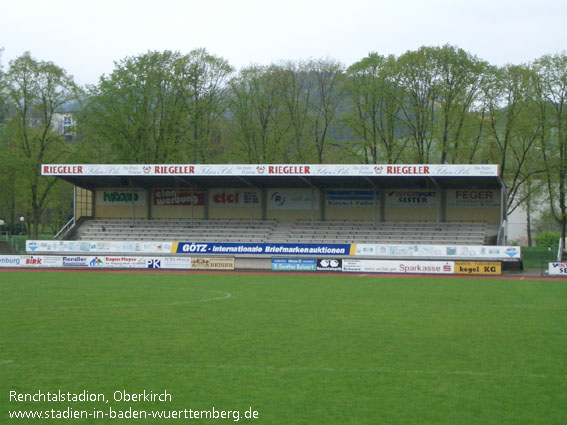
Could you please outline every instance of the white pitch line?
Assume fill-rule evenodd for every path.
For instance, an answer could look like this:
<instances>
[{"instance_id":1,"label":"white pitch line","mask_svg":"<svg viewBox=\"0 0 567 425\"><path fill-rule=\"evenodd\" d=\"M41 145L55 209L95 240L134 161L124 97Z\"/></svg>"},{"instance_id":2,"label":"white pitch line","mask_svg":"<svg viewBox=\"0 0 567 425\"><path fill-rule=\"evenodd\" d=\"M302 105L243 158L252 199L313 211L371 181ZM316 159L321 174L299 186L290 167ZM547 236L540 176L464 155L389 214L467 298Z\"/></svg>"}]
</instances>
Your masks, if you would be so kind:
<instances>
[{"instance_id":1,"label":"white pitch line","mask_svg":"<svg viewBox=\"0 0 567 425\"><path fill-rule=\"evenodd\" d=\"M364 277L368 275L369 274L361 274L357 276L360 278L361 277Z\"/></svg>"},{"instance_id":2,"label":"white pitch line","mask_svg":"<svg viewBox=\"0 0 567 425\"><path fill-rule=\"evenodd\" d=\"M403 375L463 376L475 377L504 378L544 379L553 378L567 379L567 376L553 376L544 374L524 373L499 373L470 371L416 370L399 370L388 368L376 368L356 369L324 367L303 367L295 366L283 367L251 365L237 365L223 364L215 365L180 363L163 363L141 362L133 362L131 363L112 363L113 366L138 367L194 368L215 369L254 370L262 370L278 372L313 372L336 373L388 374Z\"/></svg>"},{"instance_id":3,"label":"white pitch line","mask_svg":"<svg viewBox=\"0 0 567 425\"><path fill-rule=\"evenodd\" d=\"M6 360L4 361L0 361L0 366L7 364L13 363L15 361L11 360Z\"/></svg>"},{"instance_id":4,"label":"white pitch line","mask_svg":"<svg viewBox=\"0 0 567 425\"><path fill-rule=\"evenodd\" d=\"M204 302L220 301L229 299L233 295L227 292L208 290L206 292L215 292L223 295L219 297L208 298L202 299L181 301L168 303L155 303L133 304L119 304L113 305L91 306L63 306L50 309L34 308L29 308L21 309L18 311L50 311L73 310L94 310L105 309L128 308L148 307L155 306L171 306L187 304L196 304Z\"/></svg>"},{"instance_id":5,"label":"white pitch line","mask_svg":"<svg viewBox=\"0 0 567 425\"><path fill-rule=\"evenodd\" d=\"M231 294L227 292L222 297L218 297L205 299L201 299L196 301L185 301L170 303L164 305L174 305L185 304L189 303L202 302L219 301L228 299L232 297L232 294Z\"/></svg>"}]
</instances>

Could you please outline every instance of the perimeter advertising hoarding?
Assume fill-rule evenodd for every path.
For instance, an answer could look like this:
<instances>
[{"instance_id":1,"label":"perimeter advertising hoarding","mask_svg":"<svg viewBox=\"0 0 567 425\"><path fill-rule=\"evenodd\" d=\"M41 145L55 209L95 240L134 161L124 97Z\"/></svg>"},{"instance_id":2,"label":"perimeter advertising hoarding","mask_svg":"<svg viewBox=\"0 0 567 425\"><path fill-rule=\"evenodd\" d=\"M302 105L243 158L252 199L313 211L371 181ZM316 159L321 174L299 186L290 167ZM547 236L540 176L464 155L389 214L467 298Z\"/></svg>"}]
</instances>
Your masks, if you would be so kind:
<instances>
[{"instance_id":1,"label":"perimeter advertising hoarding","mask_svg":"<svg viewBox=\"0 0 567 425\"><path fill-rule=\"evenodd\" d=\"M340 259L329 259L326 258L322 259L318 259L317 262L317 270L320 271L335 271L333 272L341 271L343 270L342 265L343 260L339 258Z\"/></svg>"},{"instance_id":2,"label":"perimeter advertising hoarding","mask_svg":"<svg viewBox=\"0 0 567 425\"><path fill-rule=\"evenodd\" d=\"M270 243L207 243L185 242L177 242L172 245L171 253L186 254L229 254L236 255L240 254L253 255L318 255L347 256L350 254L351 244L294 244L284 243L280 244Z\"/></svg>"},{"instance_id":3,"label":"perimeter advertising hoarding","mask_svg":"<svg viewBox=\"0 0 567 425\"><path fill-rule=\"evenodd\" d=\"M214 257L212 258L198 257L194 257L191 262L192 269L197 270L235 270L235 258L218 258Z\"/></svg>"},{"instance_id":4,"label":"perimeter advertising hoarding","mask_svg":"<svg viewBox=\"0 0 567 425\"><path fill-rule=\"evenodd\" d=\"M121 256L102 256L91 257L89 263L89 267L100 268L133 268L142 269L147 268L147 257Z\"/></svg>"},{"instance_id":5,"label":"perimeter advertising hoarding","mask_svg":"<svg viewBox=\"0 0 567 425\"><path fill-rule=\"evenodd\" d=\"M24 255L2 255L0 258L0 267L4 268L13 267L22 267L29 268L27 267L40 268L54 268L63 267L62 257L58 256Z\"/></svg>"},{"instance_id":6,"label":"perimeter advertising hoarding","mask_svg":"<svg viewBox=\"0 0 567 425\"><path fill-rule=\"evenodd\" d=\"M157 242L145 241L141 242L127 241L69 241L47 240L28 240L26 243L26 251L32 253L78 253L82 254L125 253L133 254L137 253L150 254L168 254L172 252L173 242Z\"/></svg>"},{"instance_id":7,"label":"perimeter advertising hoarding","mask_svg":"<svg viewBox=\"0 0 567 425\"><path fill-rule=\"evenodd\" d=\"M454 274L454 263L451 261L418 261L386 260L365 260L343 259L342 264L342 270L345 272L382 273L405 273L428 274Z\"/></svg>"},{"instance_id":8,"label":"perimeter advertising hoarding","mask_svg":"<svg viewBox=\"0 0 567 425\"><path fill-rule=\"evenodd\" d=\"M367 244L353 244L351 251L351 255L360 256L419 258L429 259L434 258L447 258L462 259L467 258L500 260L521 259L521 251L520 247L506 246L463 245L389 245Z\"/></svg>"},{"instance_id":9,"label":"perimeter advertising hoarding","mask_svg":"<svg viewBox=\"0 0 567 425\"><path fill-rule=\"evenodd\" d=\"M152 269L192 269L192 259L189 257L152 257L147 259L147 268Z\"/></svg>"},{"instance_id":10,"label":"perimeter advertising hoarding","mask_svg":"<svg viewBox=\"0 0 567 425\"><path fill-rule=\"evenodd\" d=\"M500 262L455 262L455 274L482 275L502 275L502 266Z\"/></svg>"},{"instance_id":11,"label":"perimeter advertising hoarding","mask_svg":"<svg viewBox=\"0 0 567 425\"><path fill-rule=\"evenodd\" d=\"M502 260L521 259L521 251L519 247L503 246L466 246L444 245L389 245L367 244L297 244L231 243L183 242L147 242L119 241L76 241L30 240L26 243L26 252L40 254L40 253L107 254L183 254L236 255L274 255L351 256L433 259L437 258Z\"/></svg>"},{"instance_id":12,"label":"perimeter advertising hoarding","mask_svg":"<svg viewBox=\"0 0 567 425\"><path fill-rule=\"evenodd\" d=\"M549 263L548 270L548 274L551 276L567 276L567 263Z\"/></svg>"},{"instance_id":13,"label":"perimeter advertising hoarding","mask_svg":"<svg viewBox=\"0 0 567 425\"><path fill-rule=\"evenodd\" d=\"M142 164L42 164L41 169L42 175L49 176L194 176L272 176L276 175L287 176L426 176L434 177L449 176L459 177L478 176L495 177L499 176L498 165L488 164L476 164L472 165L456 164L432 164L428 165L418 164L393 165L389 164L307 164L301 165L279 164Z\"/></svg>"},{"instance_id":14,"label":"perimeter advertising hoarding","mask_svg":"<svg viewBox=\"0 0 567 425\"><path fill-rule=\"evenodd\" d=\"M192 261L191 257L155 257L133 256L68 256L46 255L6 255L0 257L0 267L45 268L129 268L144 269L148 268L153 269L190 269Z\"/></svg>"},{"instance_id":15,"label":"perimeter advertising hoarding","mask_svg":"<svg viewBox=\"0 0 567 425\"><path fill-rule=\"evenodd\" d=\"M313 259L304 259L282 258L272 258L272 262L271 269L274 271L313 271L317 270L317 260Z\"/></svg>"}]
</instances>

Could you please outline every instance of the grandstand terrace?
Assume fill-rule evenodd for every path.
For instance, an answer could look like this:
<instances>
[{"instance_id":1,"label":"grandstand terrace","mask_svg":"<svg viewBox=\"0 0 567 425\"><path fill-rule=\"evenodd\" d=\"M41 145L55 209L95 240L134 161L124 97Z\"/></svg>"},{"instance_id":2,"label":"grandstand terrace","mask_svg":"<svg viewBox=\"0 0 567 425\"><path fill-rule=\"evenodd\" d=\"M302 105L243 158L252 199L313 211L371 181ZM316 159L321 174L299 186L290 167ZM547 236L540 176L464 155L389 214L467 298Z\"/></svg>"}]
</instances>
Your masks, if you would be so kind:
<instances>
[{"instance_id":1,"label":"grandstand terrace","mask_svg":"<svg viewBox=\"0 0 567 425\"><path fill-rule=\"evenodd\" d=\"M55 176L75 185L75 214L63 237L84 241L168 241L183 240L236 243L358 243L444 245L496 245L503 242L505 230L505 190L496 165L426 165L254 164L94 165L42 165L42 173L46 176Z\"/></svg>"}]
</instances>

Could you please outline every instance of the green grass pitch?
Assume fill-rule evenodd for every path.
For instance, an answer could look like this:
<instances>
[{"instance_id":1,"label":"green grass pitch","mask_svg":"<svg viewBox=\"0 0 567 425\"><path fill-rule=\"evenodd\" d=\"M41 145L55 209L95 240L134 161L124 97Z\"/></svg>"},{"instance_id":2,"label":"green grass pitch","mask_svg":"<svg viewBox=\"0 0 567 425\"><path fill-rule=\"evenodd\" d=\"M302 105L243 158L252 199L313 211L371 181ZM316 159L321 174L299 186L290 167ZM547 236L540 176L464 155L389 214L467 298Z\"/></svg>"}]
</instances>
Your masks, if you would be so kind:
<instances>
[{"instance_id":1,"label":"green grass pitch","mask_svg":"<svg viewBox=\"0 0 567 425\"><path fill-rule=\"evenodd\" d=\"M519 280L334 276L77 273L41 272L0 272L0 424L100 424L235 423L234 419L56 419L9 419L10 410L82 409L91 413L94 409L175 410L238 410L242 416L249 407L258 412L258 419L240 418L239 423L328 425L332 424L453 425L561 425L567 423L567 282ZM9 399L10 391L33 394L39 392L103 393L110 402L17 402ZM132 393L166 391L172 395L172 401L116 402L112 394L122 390Z\"/></svg>"}]
</instances>

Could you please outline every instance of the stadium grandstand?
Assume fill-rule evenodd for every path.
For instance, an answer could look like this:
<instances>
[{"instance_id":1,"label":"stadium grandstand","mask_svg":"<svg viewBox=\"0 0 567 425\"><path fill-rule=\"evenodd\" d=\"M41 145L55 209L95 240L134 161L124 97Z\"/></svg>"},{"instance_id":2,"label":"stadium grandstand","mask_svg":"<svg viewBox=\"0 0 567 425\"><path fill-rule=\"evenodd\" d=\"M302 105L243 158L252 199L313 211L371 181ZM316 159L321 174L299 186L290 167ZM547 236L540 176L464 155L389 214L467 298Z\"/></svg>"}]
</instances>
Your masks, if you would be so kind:
<instances>
[{"instance_id":1,"label":"stadium grandstand","mask_svg":"<svg viewBox=\"0 0 567 425\"><path fill-rule=\"evenodd\" d=\"M164 242L166 254L189 253L194 255L227 254L236 257L258 256L275 257L288 255L309 257L332 254L338 257L382 258L461 259L480 261L493 260L520 263L519 250L504 246L506 223L506 188L500 178L497 165L370 165L310 164L288 165L261 164L93 165L42 165L42 175L58 177L74 185L74 217L57 237L62 240L52 245L31 241L27 249L34 252L75 253L126 253L157 254L155 243Z\"/></svg>"}]
</instances>

